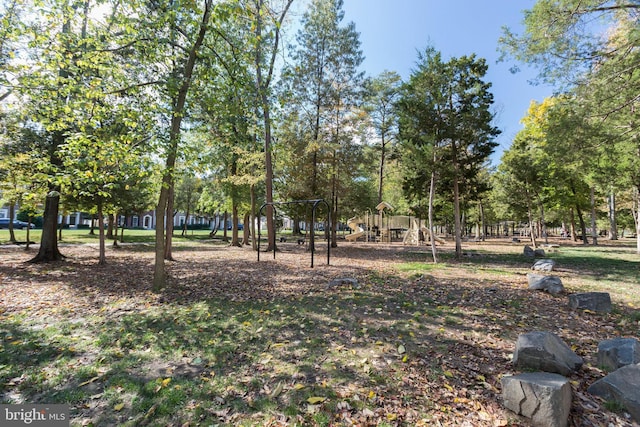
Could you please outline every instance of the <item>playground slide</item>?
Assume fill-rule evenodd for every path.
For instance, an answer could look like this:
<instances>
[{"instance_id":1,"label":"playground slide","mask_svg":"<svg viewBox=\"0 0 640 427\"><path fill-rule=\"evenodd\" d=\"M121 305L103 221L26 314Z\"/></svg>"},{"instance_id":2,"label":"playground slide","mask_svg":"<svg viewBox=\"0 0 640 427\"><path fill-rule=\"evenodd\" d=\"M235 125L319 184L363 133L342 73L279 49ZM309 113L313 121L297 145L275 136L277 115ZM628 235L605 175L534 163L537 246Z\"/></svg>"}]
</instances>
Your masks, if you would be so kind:
<instances>
[{"instance_id":1,"label":"playground slide","mask_svg":"<svg viewBox=\"0 0 640 427\"><path fill-rule=\"evenodd\" d=\"M359 238L365 235L365 230L357 224L361 221L359 217L355 217L348 220L347 223L348 227L352 229L353 233L346 235L345 238L348 241L355 241Z\"/></svg>"}]
</instances>

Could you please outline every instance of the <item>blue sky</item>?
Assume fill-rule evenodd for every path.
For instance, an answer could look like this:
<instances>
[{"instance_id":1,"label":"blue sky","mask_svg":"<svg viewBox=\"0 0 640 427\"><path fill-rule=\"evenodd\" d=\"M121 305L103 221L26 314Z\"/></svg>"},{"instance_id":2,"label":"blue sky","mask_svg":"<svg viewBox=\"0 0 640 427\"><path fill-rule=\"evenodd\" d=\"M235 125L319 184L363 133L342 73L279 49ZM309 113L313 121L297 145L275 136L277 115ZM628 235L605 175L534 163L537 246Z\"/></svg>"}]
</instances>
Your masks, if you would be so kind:
<instances>
[{"instance_id":1,"label":"blue sky","mask_svg":"<svg viewBox=\"0 0 640 427\"><path fill-rule=\"evenodd\" d=\"M525 115L531 100L541 101L552 93L552 89L545 86L533 86L528 82L536 75L535 71L518 64L523 71L513 75L509 70L516 63L512 61L497 63L499 57L497 42L503 26L507 26L519 32L522 28L523 10L533 7L535 0L344 0L345 22L353 21L360 36L365 59L363 66L368 75L375 76L386 69L398 72L404 80L409 77L417 59L417 53L429 45L440 51L445 59L473 54L486 59L489 69L486 80L491 82L497 116L495 125L503 131L497 140L499 144L492 159L494 164L498 164L502 151L509 147L514 136L521 128L520 119Z\"/></svg>"}]
</instances>

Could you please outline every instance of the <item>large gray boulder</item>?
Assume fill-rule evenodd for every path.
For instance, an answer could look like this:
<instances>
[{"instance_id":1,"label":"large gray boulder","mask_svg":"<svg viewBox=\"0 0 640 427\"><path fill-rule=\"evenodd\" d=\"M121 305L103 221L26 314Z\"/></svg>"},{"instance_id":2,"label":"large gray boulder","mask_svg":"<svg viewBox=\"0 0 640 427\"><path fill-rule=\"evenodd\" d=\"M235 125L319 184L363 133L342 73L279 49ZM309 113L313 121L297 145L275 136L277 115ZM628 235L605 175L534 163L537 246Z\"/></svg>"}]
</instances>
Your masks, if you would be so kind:
<instances>
[{"instance_id":1,"label":"large gray boulder","mask_svg":"<svg viewBox=\"0 0 640 427\"><path fill-rule=\"evenodd\" d=\"M588 388L588 392L595 395L600 396L607 400L615 401L623 406L637 422L640 422L640 364L634 364L625 366L620 368L594 383Z\"/></svg>"},{"instance_id":2,"label":"large gray boulder","mask_svg":"<svg viewBox=\"0 0 640 427\"><path fill-rule=\"evenodd\" d=\"M611 299L609 293L603 292L589 292L585 293L578 293L569 295L569 306L574 309L590 310L596 312L605 312L607 313L611 311L612 307Z\"/></svg>"},{"instance_id":3,"label":"large gray boulder","mask_svg":"<svg viewBox=\"0 0 640 427\"><path fill-rule=\"evenodd\" d=\"M551 259L539 259L541 260L537 260L531 268L536 271L543 271L548 272L553 271L553 270L555 266L555 261Z\"/></svg>"},{"instance_id":4,"label":"large gray boulder","mask_svg":"<svg viewBox=\"0 0 640 427\"><path fill-rule=\"evenodd\" d=\"M599 343L598 348L598 365L608 371L613 371L624 366L634 364L640 363L640 342L634 338L617 338L606 340Z\"/></svg>"},{"instance_id":5,"label":"large gray boulder","mask_svg":"<svg viewBox=\"0 0 640 427\"><path fill-rule=\"evenodd\" d=\"M535 372L510 376L506 376L501 379L504 406L517 414L531 419L533 426L556 427L564 427L568 425L568 418L571 406L572 392L569 380L561 375L543 372Z\"/></svg>"},{"instance_id":6,"label":"large gray boulder","mask_svg":"<svg viewBox=\"0 0 640 427\"><path fill-rule=\"evenodd\" d=\"M513 363L516 368L523 370L538 371L542 371L564 375L568 375L582 367L583 363L583 359L573 352L567 344L556 335L549 332L541 331L536 331L519 335L516 344L516 348L513 357Z\"/></svg>"},{"instance_id":7,"label":"large gray boulder","mask_svg":"<svg viewBox=\"0 0 640 427\"><path fill-rule=\"evenodd\" d=\"M560 278L556 276L545 276L531 273L527 275L529 287L530 290L540 290L548 292L553 295L558 295L564 292L564 288L562 282Z\"/></svg>"}]
</instances>

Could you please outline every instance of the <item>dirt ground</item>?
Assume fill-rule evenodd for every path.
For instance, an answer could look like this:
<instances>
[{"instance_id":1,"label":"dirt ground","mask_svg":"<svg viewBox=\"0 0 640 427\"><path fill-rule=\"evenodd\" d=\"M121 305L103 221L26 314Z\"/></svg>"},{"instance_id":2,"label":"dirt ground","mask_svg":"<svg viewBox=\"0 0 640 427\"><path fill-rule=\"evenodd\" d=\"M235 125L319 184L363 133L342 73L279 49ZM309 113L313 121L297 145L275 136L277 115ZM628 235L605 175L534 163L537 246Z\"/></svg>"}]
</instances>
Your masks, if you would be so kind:
<instances>
[{"instance_id":1,"label":"dirt ground","mask_svg":"<svg viewBox=\"0 0 640 427\"><path fill-rule=\"evenodd\" d=\"M510 360L518 334L533 330L547 330L562 336L586 362L583 369L570 378L574 394L570 423L574 426L636 426L624 412L610 412L602 400L588 394L585 389L604 373L595 366L598 341L618 336L638 335L638 325L628 324L624 307L613 314L599 315L568 310L564 300L543 293L527 291L526 273L530 271L531 260L517 258L524 245L505 240L498 242L465 244L465 257L459 264L446 257L447 266L417 273L398 268L401 263L430 261L429 248L360 243L341 243L339 248L332 249L328 266L325 243L318 244L314 259L314 268L310 268L311 254L296 243L282 243L274 261L272 253L261 253L260 263L249 248L236 248L206 243L174 247L175 261L167 262L169 286L159 294L151 291L154 249L149 245L131 245L108 249L106 266L97 266L98 248L90 245L60 247L67 259L61 263L37 265L25 263L33 254L14 246L0 246L0 315L21 314L47 322L111 310L134 312L140 308L172 303L184 304L214 298L236 301L263 301L267 303L312 294L345 293L351 290L327 286L335 278L352 278L378 292L391 297L399 293L422 304L428 300L433 307L454 307L467 320L461 325L442 317L443 336L455 337L456 344L425 349L424 359L440 359L446 378L431 378L418 363L406 365L406 382L433 394L433 401L442 408L434 419L435 425L527 425L528 421L512 414L501 406L500 376L514 373ZM575 271L560 268L557 273L565 282L569 292L579 289ZM400 418L409 426L411 408L404 408ZM451 255L452 248L450 243L439 249ZM443 379L453 387L437 387Z\"/></svg>"}]
</instances>

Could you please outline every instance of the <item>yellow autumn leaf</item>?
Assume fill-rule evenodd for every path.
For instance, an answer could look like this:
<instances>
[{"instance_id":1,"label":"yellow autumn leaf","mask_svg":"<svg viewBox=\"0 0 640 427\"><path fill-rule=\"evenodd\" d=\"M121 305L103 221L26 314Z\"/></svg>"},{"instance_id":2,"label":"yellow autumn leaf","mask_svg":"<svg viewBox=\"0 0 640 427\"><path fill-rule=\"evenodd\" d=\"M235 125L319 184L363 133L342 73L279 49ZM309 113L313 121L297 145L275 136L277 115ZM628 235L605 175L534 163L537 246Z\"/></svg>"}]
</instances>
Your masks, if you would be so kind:
<instances>
[{"instance_id":1,"label":"yellow autumn leaf","mask_svg":"<svg viewBox=\"0 0 640 427\"><path fill-rule=\"evenodd\" d=\"M284 387L282 382L279 382L274 390L271 392L270 397L273 398L277 398L282 392Z\"/></svg>"},{"instance_id":2,"label":"yellow autumn leaf","mask_svg":"<svg viewBox=\"0 0 640 427\"><path fill-rule=\"evenodd\" d=\"M445 388L451 392L455 391L454 390L453 387L446 383L444 383Z\"/></svg>"},{"instance_id":3,"label":"yellow autumn leaf","mask_svg":"<svg viewBox=\"0 0 640 427\"><path fill-rule=\"evenodd\" d=\"M391 413L387 413L386 416L387 420L391 421L395 421L397 418L397 414Z\"/></svg>"},{"instance_id":4,"label":"yellow autumn leaf","mask_svg":"<svg viewBox=\"0 0 640 427\"><path fill-rule=\"evenodd\" d=\"M300 383L297 383L293 386L294 390L300 390L305 388L306 387L305 385Z\"/></svg>"},{"instance_id":5,"label":"yellow autumn leaf","mask_svg":"<svg viewBox=\"0 0 640 427\"><path fill-rule=\"evenodd\" d=\"M448 371L444 371L444 375L449 378L453 378L454 376L454 375L451 371L447 370Z\"/></svg>"},{"instance_id":6,"label":"yellow autumn leaf","mask_svg":"<svg viewBox=\"0 0 640 427\"><path fill-rule=\"evenodd\" d=\"M84 382L79 384L78 386L81 387L89 384L99 379L100 377L101 376L96 376Z\"/></svg>"},{"instance_id":7,"label":"yellow autumn leaf","mask_svg":"<svg viewBox=\"0 0 640 427\"><path fill-rule=\"evenodd\" d=\"M376 393L374 391L370 391L368 397L370 399L372 399L376 397Z\"/></svg>"},{"instance_id":8,"label":"yellow autumn leaf","mask_svg":"<svg viewBox=\"0 0 640 427\"><path fill-rule=\"evenodd\" d=\"M156 404L154 404L147 412L145 415L144 419L147 419L151 417L156 411L158 405Z\"/></svg>"},{"instance_id":9,"label":"yellow autumn leaf","mask_svg":"<svg viewBox=\"0 0 640 427\"><path fill-rule=\"evenodd\" d=\"M116 411L121 411L124 407L125 406L124 403L120 403L116 405L115 404L114 409Z\"/></svg>"},{"instance_id":10,"label":"yellow autumn leaf","mask_svg":"<svg viewBox=\"0 0 640 427\"><path fill-rule=\"evenodd\" d=\"M167 378L163 380L162 381L162 387L166 387L171 382L171 378Z\"/></svg>"},{"instance_id":11,"label":"yellow autumn leaf","mask_svg":"<svg viewBox=\"0 0 640 427\"><path fill-rule=\"evenodd\" d=\"M326 399L325 397L314 396L307 398L307 402L314 405L317 404L324 402Z\"/></svg>"}]
</instances>

